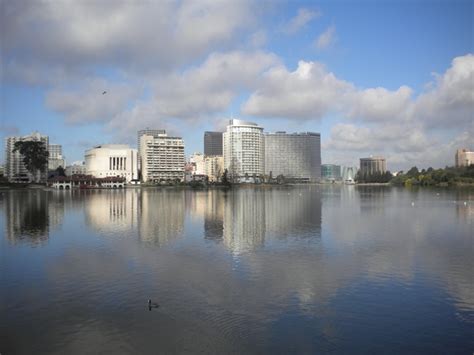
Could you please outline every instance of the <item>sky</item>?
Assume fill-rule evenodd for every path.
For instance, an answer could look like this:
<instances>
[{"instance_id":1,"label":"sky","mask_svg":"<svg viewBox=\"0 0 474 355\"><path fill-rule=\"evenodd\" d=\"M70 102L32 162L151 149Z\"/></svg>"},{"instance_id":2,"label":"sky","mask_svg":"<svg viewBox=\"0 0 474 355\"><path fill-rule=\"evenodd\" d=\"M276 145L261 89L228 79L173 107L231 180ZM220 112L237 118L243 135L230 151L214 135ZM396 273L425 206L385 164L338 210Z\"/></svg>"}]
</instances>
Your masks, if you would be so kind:
<instances>
[{"instance_id":1,"label":"sky","mask_svg":"<svg viewBox=\"0 0 474 355\"><path fill-rule=\"evenodd\" d=\"M38 131L49 136L51 143L61 144L68 163L84 159L84 151L98 144L125 143L135 147L137 130L147 128L166 129L169 134L183 136L187 154L203 151L203 135L205 130L224 130L230 117L253 121L264 127L265 131L321 132L322 162L357 166L360 157L380 155L386 157L388 170L405 170L415 165L421 168L453 166L455 150L461 148L474 149L474 2L458 0L246 1L72 0L41 1L0 0L0 138Z\"/></svg>"}]
</instances>

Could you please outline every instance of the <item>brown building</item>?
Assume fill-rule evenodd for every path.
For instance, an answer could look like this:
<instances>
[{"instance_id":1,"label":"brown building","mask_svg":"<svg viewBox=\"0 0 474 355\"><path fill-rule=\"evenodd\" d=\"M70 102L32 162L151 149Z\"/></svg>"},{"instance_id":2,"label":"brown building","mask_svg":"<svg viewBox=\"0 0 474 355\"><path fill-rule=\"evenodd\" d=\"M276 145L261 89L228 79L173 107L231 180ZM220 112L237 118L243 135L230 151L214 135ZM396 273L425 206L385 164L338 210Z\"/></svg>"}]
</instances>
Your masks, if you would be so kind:
<instances>
[{"instance_id":1,"label":"brown building","mask_svg":"<svg viewBox=\"0 0 474 355\"><path fill-rule=\"evenodd\" d=\"M466 149L459 149L456 151L455 158L455 166L457 167L468 166L474 164L474 152Z\"/></svg>"},{"instance_id":2,"label":"brown building","mask_svg":"<svg viewBox=\"0 0 474 355\"><path fill-rule=\"evenodd\" d=\"M386 172L386 162L385 158L381 157L370 157L366 158L360 158L360 174L365 175L371 175L375 173L382 173L382 174Z\"/></svg>"}]
</instances>

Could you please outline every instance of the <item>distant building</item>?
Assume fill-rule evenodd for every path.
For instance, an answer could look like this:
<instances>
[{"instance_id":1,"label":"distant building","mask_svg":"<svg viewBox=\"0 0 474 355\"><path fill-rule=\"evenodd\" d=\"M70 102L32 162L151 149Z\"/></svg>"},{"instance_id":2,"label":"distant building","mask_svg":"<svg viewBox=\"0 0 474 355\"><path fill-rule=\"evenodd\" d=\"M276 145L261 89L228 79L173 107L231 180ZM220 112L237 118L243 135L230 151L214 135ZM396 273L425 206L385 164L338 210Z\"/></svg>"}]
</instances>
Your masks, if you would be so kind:
<instances>
[{"instance_id":1,"label":"distant building","mask_svg":"<svg viewBox=\"0 0 474 355\"><path fill-rule=\"evenodd\" d=\"M27 183L35 180L44 182L47 178L47 166L44 172L38 171L36 178L29 172L24 165L22 155L17 151L13 153L15 143L21 141L39 141L43 142L47 150L49 145L49 137L42 135L37 132L31 134L26 136L13 136L5 138L5 175L9 182L20 182Z\"/></svg>"},{"instance_id":2,"label":"distant building","mask_svg":"<svg viewBox=\"0 0 474 355\"><path fill-rule=\"evenodd\" d=\"M281 174L286 178L295 180L311 182L319 181L321 178L321 163L320 134L311 132L297 133L275 132L277 133L269 133L265 134L265 175L275 178Z\"/></svg>"},{"instance_id":3,"label":"distant building","mask_svg":"<svg viewBox=\"0 0 474 355\"><path fill-rule=\"evenodd\" d=\"M381 157L370 157L366 158L360 158L360 173L363 175L371 175L377 173L378 173L382 174L386 172L386 162L385 158Z\"/></svg>"},{"instance_id":4,"label":"distant building","mask_svg":"<svg viewBox=\"0 0 474 355\"><path fill-rule=\"evenodd\" d=\"M78 161L80 162L75 162L72 164L68 166L66 166L65 173L66 176L81 175L86 175L86 167L84 162L82 162Z\"/></svg>"},{"instance_id":5,"label":"distant building","mask_svg":"<svg viewBox=\"0 0 474 355\"><path fill-rule=\"evenodd\" d=\"M263 128L254 123L243 121L244 120L231 119L227 127L227 131L223 134L224 164L224 168L228 170L229 174L231 180L236 182L251 176L259 176L264 174L265 170L265 152Z\"/></svg>"},{"instance_id":6,"label":"distant building","mask_svg":"<svg viewBox=\"0 0 474 355\"><path fill-rule=\"evenodd\" d=\"M184 149L184 140L180 137L168 137L165 133L158 136L148 135L141 135L140 149L142 156L142 181L147 182L176 181L183 181L184 177L185 160Z\"/></svg>"},{"instance_id":7,"label":"distant building","mask_svg":"<svg viewBox=\"0 0 474 355\"><path fill-rule=\"evenodd\" d=\"M222 156L223 154L223 132L216 132L206 131L204 134L204 155L207 156Z\"/></svg>"},{"instance_id":8,"label":"distant building","mask_svg":"<svg viewBox=\"0 0 474 355\"><path fill-rule=\"evenodd\" d=\"M321 164L322 179L329 180L341 180L342 176L341 171L341 167L340 165L328 164L323 164L322 166Z\"/></svg>"},{"instance_id":9,"label":"distant building","mask_svg":"<svg viewBox=\"0 0 474 355\"><path fill-rule=\"evenodd\" d=\"M224 172L224 158L221 156L207 156L209 157L205 157L205 175L207 175L210 182L218 182L221 180L223 172Z\"/></svg>"},{"instance_id":10,"label":"distant building","mask_svg":"<svg viewBox=\"0 0 474 355\"><path fill-rule=\"evenodd\" d=\"M355 180L358 170L356 167L344 166L342 168L342 177L343 181L351 181Z\"/></svg>"},{"instance_id":11,"label":"distant building","mask_svg":"<svg viewBox=\"0 0 474 355\"><path fill-rule=\"evenodd\" d=\"M204 175L205 173L205 168L204 155L201 153L195 153L190 156L189 162L193 167L192 174L197 175Z\"/></svg>"},{"instance_id":12,"label":"distant building","mask_svg":"<svg viewBox=\"0 0 474 355\"><path fill-rule=\"evenodd\" d=\"M65 160L62 154L62 146L58 144L49 144L49 149L48 147L49 152L48 163L48 170L55 170L59 167L61 167L65 168Z\"/></svg>"},{"instance_id":13,"label":"distant building","mask_svg":"<svg viewBox=\"0 0 474 355\"><path fill-rule=\"evenodd\" d=\"M455 166L457 167L468 166L474 164L474 151L470 151L466 149L459 149L456 151L455 158Z\"/></svg>"},{"instance_id":14,"label":"distant building","mask_svg":"<svg viewBox=\"0 0 474 355\"><path fill-rule=\"evenodd\" d=\"M97 178L112 177L124 177L127 183L138 178L138 164L137 149L131 149L128 145L116 144L105 144L103 145L99 145L86 151L85 156L86 174L91 175Z\"/></svg>"}]
</instances>

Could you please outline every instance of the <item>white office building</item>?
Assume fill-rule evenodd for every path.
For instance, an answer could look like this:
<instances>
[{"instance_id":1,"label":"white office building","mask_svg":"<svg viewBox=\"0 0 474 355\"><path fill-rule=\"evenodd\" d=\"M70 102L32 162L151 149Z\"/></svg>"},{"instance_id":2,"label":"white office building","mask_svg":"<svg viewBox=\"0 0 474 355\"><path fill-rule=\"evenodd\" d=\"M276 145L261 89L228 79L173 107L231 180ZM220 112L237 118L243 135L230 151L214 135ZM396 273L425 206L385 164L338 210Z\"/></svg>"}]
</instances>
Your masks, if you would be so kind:
<instances>
[{"instance_id":1,"label":"white office building","mask_svg":"<svg viewBox=\"0 0 474 355\"><path fill-rule=\"evenodd\" d=\"M49 153L48 164L48 170L55 170L59 167L61 167L65 168L65 160L62 154L62 146L58 144L49 144L49 148L48 149Z\"/></svg>"},{"instance_id":2,"label":"white office building","mask_svg":"<svg viewBox=\"0 0 474 355\"><path fill-rule=\"evenodd\" d=\"M131 149L128 145L114 144L103 144L105 145L100 145L86 151L85 156L86 174L99 178L120 176L125 178L127 183L138 178L138 156L136 149Z\"/></svg>"},{"instance_id":3,"label":"white office building","mask_svg":"<svg viewBox=\"0 0 474 355\"><path fill-rule=\"evenodd\" d=\"M144 182L183 181L184 177L185 160L184 147L184 140L180 137L169 137L165 134L161 134L157 136L144 134L140 138L141 166L141 175L143 183Z\"/></svg>"},{"instance_id":4,"label":"white office building","mask_svg":"<svg viewBox=\"0 0 474 355\"><path fill-rule=\"evenodd\" d=\"M224 168L228 170L230 179L235 182L244 181L250 177L259 177L264 174L265 169L264 164L265 152L263 128L254 123L243 121L244 120L231 119L227 127L227 131L223 133Z\"/></svg>"},{"instance_id":5,"label":"white office building","mask_svg":"<svg viewBox=\"0 0 474 355\"><path fill-rule=\"evenodd\" d=\"M5 138L5 175L9 182L21 183L20 182L26 183L34 181L46 181L47 177L47 165L44 171L38 171L34 177L26 168L23 162L23 156L17 151L13 151L16 142L23 141L38 141L43 142L47 150L49 143L49 137L42 135L37 132L31 134L26 136L13 136Z\"/></svg>"}]
</instances>

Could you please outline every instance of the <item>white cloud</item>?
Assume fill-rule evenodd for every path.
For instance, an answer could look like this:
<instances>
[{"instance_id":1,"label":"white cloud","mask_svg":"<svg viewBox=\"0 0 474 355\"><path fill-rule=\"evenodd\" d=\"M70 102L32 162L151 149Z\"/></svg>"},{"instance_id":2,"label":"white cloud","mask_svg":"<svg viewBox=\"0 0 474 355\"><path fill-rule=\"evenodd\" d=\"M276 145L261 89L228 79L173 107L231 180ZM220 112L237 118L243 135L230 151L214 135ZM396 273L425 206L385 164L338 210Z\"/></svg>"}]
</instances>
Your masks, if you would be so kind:
<instances>
[{"instance_id":1,"label":"white cloud","mask_svg":"<svg viewBox=\"0 0 474 355\"><path fill-rule=\"evenodd\" d=\"M252 3L246 0L238 1L223 0L215 1L157 1L133 2L124 0L112 1L107 0L85 1L64 0L62 1L14 1L2 2L0 21L2 25L2 55L4 59L3 65L16 67L19 74L30 68L48 70L52 68L70 71L91 69L98 65L106 65L113 68L135 72L166 70L190 63L205 56L211 51L228 46L236 37L238 31L251 30L255 15Z\"/></svg>"},{"instance_id":2,"label":"white cloud","mask_svg":"<svg viewBox=\"0 0 474 355\"><path fill-rule=\"evenodd\" d=\"M326 30L326 31L321 34L317 39L315 43L316 47L319 49L325 49L332 45L335 42L336 38L336 29L334 25L330 25Z\"/></svg>"},{"instance_id":3,"label":"white cloud","mask_svg":"<svg viewBox=\"0 0 474 355\"><path fill-rule=\"evenodd\" d=\"M329 112L339 110L347 94L354 90L351 84L335 77L333 73L327 72L324 66L317 62L311 62L299 61L296 71L290 72L283 66L274 67L265 74L258 88L242 106L242 112L247 115L270 117L276 117L308 119L319 119Z\"/></svg>"},{"instance_id":4,"label":"white cloud","mask_svg":"<svg viewBox=\"0 0 474 355\"><path fill-rule=\"evenodd\" d=\"M108 122L115 116L126 109L127 107L140 93L138 89L131 85L119 84L114 84L101 79L86 79L79 87L71 89L59 88L49 91L46 95L46 105L51 109L62 114L66 122L73 124L85 124L93 122ZM106 90L106 94L102 93Z\"/></svg>"},{"instance_id":5,"label":"white cloud","mask_svg":"<svg viewBox=\"0 0 474 355\"><path fill-rule=\"evenodd\" d=\"M310 22L315 19L321 16L321 12L318 10L312 10L304 8L300 8L295 16L282 27L281 31L286 34L294 34L304 27Z\"/></svg>"}]
</instances>

